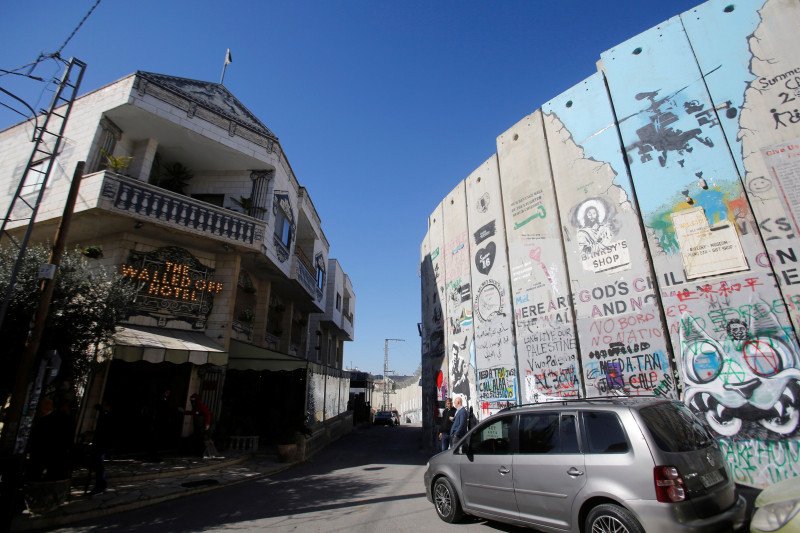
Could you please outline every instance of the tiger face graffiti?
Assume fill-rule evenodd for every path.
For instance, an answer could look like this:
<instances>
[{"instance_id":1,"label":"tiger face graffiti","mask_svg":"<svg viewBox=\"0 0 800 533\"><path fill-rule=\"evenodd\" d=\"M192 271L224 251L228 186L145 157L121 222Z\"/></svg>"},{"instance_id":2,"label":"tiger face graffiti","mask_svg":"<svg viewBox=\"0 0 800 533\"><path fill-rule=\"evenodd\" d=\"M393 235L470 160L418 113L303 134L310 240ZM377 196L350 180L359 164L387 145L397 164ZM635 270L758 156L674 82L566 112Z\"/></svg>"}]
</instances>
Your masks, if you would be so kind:
<instances>
[{"instance_id":1,"label":"tiger face graffiti","mask_svg":"<svg viewBox=\"0 0 800 533\"><path fill-rule=\"evenodd\" d=\"M800 418L800 375L798 351L795 341L786 334L771 309L764 302L750 306L750 316L728 321L716 338L707 332L695 318L685 315L681 323L680 333L682 364L686 386L684 402L696 412L704 416L713 430L725 438L737 435L744 438L769 436L765 431L783 436L792 435L797 431Z\"/></svg>"}]
</instances>

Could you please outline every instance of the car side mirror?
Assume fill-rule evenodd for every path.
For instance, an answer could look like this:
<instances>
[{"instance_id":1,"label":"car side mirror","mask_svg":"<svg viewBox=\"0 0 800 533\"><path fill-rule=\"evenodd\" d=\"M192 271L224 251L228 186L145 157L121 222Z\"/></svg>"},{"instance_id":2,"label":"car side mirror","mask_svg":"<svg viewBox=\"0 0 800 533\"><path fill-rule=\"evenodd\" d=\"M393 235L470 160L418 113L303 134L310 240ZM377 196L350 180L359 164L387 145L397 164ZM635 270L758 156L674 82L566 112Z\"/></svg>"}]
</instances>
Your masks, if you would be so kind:
<instances>
[{"instance_id":1,"label":"car side mirror","mask_svg":"<svg viewBox=\"0 0 800 533\"><path fill-rule=\"evenodd\" d=\"M471 458L472 454L469 443L469 441L467 438L460 446L460 453L461 453Z\"/></svg>"}]
</instances>

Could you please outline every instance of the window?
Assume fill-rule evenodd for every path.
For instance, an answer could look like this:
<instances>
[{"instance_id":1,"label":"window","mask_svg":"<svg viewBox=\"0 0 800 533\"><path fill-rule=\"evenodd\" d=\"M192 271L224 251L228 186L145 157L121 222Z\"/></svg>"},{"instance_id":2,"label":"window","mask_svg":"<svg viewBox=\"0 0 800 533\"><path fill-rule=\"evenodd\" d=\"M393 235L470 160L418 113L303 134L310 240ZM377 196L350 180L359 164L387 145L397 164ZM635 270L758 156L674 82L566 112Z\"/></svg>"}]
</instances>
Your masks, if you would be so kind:
<instances>
[{"instance_id":1,"label":"window","mask_svg":"<svg viewBox=\"0 0 800 533\"><path fill-rule=\"evenodd\" d=\"M537 414L526 414L520 416L519 442L520 453L532 454L579 453L575 418L574 414L544 413Z\"/></svg>"},{"instance_id":2,"label":"window","mask_svg":"<svg viewBox=\"0 0 800 533\"><path fill-rule=\"evenodd\" d=\"M113 154L115 149L117 140L121 137L121 129L104 116L100 121L100 125L101 131L98 140L97 149L94 155L93 168L90 168L90 172L102 170L107 168L106 154Z\"/></svg>"},{"instance_id":3,"label":"window","mask_svg":"<svg viewBox=\"0 0 800 533\"><path fill-rule=\"evenodd\" d=\"M279 239L282 244L288 248L290 246L291 238L291 224L286 214L282 209L278 209L277 211L275 223L275 234Z\"/></svg>"},{"instance_id":4,"label":"window","mask_svg":"<svg viewBox=\"0 0 800 533\"><path fill-rule=\"evenodd\" d=\"M336 296L335 306L336 310L341 310L342 299L340 293L337 293Z\"/></svg>"},{"instance_id":5,"label":"window","mask_svg":"<svg viewBox=\"0 0 800 533\"><path fill-rule=\"evenodd\" d=\"M512 417L505 417L481 428L473 433L470 438L470 453L494 455L510 453L510 441L509 437Z\"/></svg>"},{"instance_id":6,"label":"window","mask_svg":"<svg viewBox=\"0 0 800 533\"><path fill-rule=\"evenodd\" d=\"M660 449L667 452L689 452L705 448L714 440L701 421L692 413L686 405L680 402L653 405L645 408L640 411L642 417L655 442Z\"/></svg>"},{"instance_id":7,"label":"window","mask_svg":"<svg viewBox=\"0 0 800 533\"><path fill-rule=\"evenodd\" d=\"M586 412L582 414L588 448L587 453L625 453L629 451L629 448L625 433L616 414L609 412Z\"/></svg>"},{"instance_id":8,"label":"window","mask_svg":"<svg viewBox=\"0 0 800 533\"><path fill-rule=\"evenodd\" d=\"M318 266L317 269L317 287L320 289L324 289L325 279L325 270Z\"/></svg>"}]
</instances>

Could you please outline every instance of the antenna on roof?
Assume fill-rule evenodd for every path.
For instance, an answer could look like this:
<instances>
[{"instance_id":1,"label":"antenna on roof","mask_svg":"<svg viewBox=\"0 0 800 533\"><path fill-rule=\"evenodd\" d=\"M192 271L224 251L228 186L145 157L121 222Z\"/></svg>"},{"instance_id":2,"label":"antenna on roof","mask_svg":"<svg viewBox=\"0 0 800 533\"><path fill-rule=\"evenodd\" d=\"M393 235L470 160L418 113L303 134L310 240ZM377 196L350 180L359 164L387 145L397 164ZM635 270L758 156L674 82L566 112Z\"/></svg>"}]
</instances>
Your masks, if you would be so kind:
<instances>
[{"instance_id":1,"label":"antenna on roof","mask_svg":"<svg viewBox=\"0 0 800 533\"><path fill-rule=\"evenodd\" d=\"M224 78L228 64L232 63L232 58L230 49L228 48L226 52L223 68L221 76L220 84L223 84Z\"/></svg>"}]
</instances>

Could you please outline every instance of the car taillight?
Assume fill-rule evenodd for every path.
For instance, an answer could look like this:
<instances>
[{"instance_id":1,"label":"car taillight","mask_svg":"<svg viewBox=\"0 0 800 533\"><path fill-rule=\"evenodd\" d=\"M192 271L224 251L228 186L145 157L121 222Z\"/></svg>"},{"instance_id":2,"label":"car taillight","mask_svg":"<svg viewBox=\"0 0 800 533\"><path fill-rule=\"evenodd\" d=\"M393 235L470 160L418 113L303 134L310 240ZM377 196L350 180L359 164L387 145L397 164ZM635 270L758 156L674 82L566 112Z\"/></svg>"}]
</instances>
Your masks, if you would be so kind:
<instances>
[{"instance_id":1,"label":"car taillight","mask_svg":"<svg viewBox=\"0 0 800 533\"><path fill-rule=\"evenodd\" d=\"M686 493L683 480L678 469L673 466L656 466L654 469L654 481L657 500L664 503L672 503L686 500Z\"/></svg>"}]
</instances>

